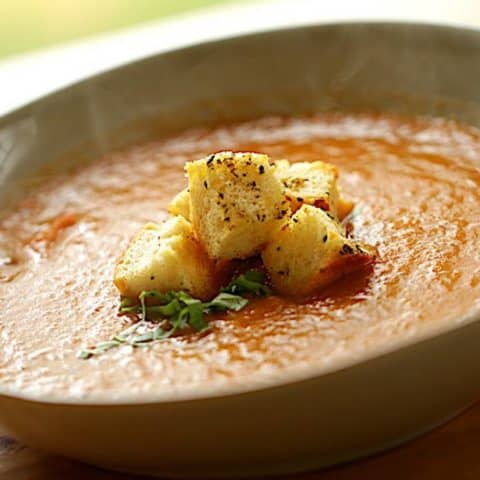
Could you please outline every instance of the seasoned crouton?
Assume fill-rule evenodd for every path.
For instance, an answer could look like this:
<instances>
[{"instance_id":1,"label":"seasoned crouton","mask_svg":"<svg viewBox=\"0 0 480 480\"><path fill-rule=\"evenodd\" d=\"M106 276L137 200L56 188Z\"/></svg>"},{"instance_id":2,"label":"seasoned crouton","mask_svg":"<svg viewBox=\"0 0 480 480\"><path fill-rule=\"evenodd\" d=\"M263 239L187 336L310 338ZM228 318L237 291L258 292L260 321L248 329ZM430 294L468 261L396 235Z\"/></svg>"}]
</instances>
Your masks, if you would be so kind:
<instances>
[{"instance_id":1,"label":"seasoned crouton","mask_svg":"<svg viewBox=\"0 0 480 480\"><path fill-rule=\"evenodd\" d=\"M282 187L279 181L274 175L268 156L254 153L221 152L200 160L188 163L186 167L191 197L190 202L190 214L195 233L212 259L223 259L246 258L256 254L266 245L273 229L288 212L288 203L284 197Z\"/></svg>"},{"instance_id":2,"label":"seasoned crouton","mask_svg":"<svg viewBox=\"0 0 480 480\"><path fill-rule=\"evenodd\" d=\"M303 205L292 217L287 220L262 253L262 259L276 289L282 294L303 296L311 294L344 275L356 269L373 261L376 254L374 248L346 238L342 233L336 221L331 218L328 213L309 205Z\"/></svg>"},{"instance_id":3,"label":"seasoned crouton","mask_svg":"<svg viewBox=\"0 0 480 480\"><path fill-rule=\"evenodd\" d=\"M160 225L149 223L144 226L131 241L123 256L117 265L114 275L114 282L121 295L134 298L138 296L143 290L155 290L162 292L184 290L194 297L202 299L209 299L217 293L223 279L215 263L209 259L206 253L194 237L191 224L180 216L175 216Z\"/></svg>"},{"instance_id":4,"label":"seasoned crouton","mask_svg":"<svg viewBox=\"0 0 480 480\"><path fill-rule=\"evenodd\" d=\"M354 203L343 196L341 188L337 183L322 193L322 185L327 184L332 177L330 168L324 168L327 164L320 162L304 163L291 165L287 160L277 160L274 165L275 169L274 174L283 184L292 210L295 211L304 203L320 207L328 204L327 199L331 202L336 199L333 211L335 211L339 220L345 218L353 209ZM188 189L184 189L174 197L169 206L168 211L173 215L182 215L185 219L190 220L190 196ZM294 179L295 171L305 169L306 176L303 180ZM322 171L327 172L324 181L317 181ZM313 180L310 179L311 172L315 172ZM318 191L312 195L311 189L315 191L318 186ZM306 183L310 183L309 188L305 187ZM319 169L316 164L321 164ZM299 183L305 184L301 187Z\"/></svg>"},{"instance_id":5,"label":"seasoned crouton","mask_svg":"<svg viewBox=\"0 0 480 480\"><path fill-rule=\"evenodd\" d=\"M275 162L275 174L279 179L285 188L285 193L291 205L292 211L296 211L304 204L312 205L325 211L327 211L341 220L350 212L353 207L353 203L344 199L340 192L340 188L337 184L338 172L335 166L320 161L310 162L304 162L291 164L286 160L280 160Z\"/></svg>"},{"instance_id":6,"label":"seasoned crouton","mask_svg":"<svg viewBox=\"0 0 480 480\"><path fill-rule=\"evenodd\" d=\"M276 174L284 186L286 195L291 203L293 211L297 211L303 204L308 204L329 212L336 216L336 208L337 192L336 183L338 176L338 170L333 166L320 161L310 162L303 162L291 164L285 159L275 163L277 167Z\"/></svg>"},{"instance_id":7,"label":"seasoned crouton","mask_svg":"<svg viewBox=\"0 0 480 480\"><path fill-rule=\"evenodd\" d=\"M172 215L179 215L186 219L190 221L190 195L188 189L184 189L174 197L170 203L168 208L168 212Z\"/></svg>"}]
</instances>

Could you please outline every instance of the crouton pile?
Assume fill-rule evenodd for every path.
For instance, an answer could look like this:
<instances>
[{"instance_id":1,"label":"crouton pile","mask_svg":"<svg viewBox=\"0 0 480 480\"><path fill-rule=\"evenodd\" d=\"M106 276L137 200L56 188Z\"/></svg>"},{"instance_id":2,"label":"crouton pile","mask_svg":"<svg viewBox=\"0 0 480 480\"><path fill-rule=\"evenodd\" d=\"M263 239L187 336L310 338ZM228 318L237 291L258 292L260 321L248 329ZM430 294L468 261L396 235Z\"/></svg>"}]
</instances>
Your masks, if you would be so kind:
<instances>
[{"instance_id":1,"label":"crouton pile","mask_svg":"<svg viewBox=\"0 0 480 480\"><path fill-rule=\"evenodd\" d=\"M156 290L162 292L184 290L194 297L206 300L212 298L229 279L231 261L260 256L274 288L279 293L291 296L308 296L344 275L372 262L377 254L374 248L349 238L341 222L352 210L354 204L344 198L337 183L338 171L334 166L319 161L290 164L286 159L271 163L268 156L258 153L225 151L186 164L188 187L174 198L169 207L170 219L160 225L149 223L133 238L116 267L113 282L123 296L136 297L144 290Z\"/></svg>"}]
</instances>

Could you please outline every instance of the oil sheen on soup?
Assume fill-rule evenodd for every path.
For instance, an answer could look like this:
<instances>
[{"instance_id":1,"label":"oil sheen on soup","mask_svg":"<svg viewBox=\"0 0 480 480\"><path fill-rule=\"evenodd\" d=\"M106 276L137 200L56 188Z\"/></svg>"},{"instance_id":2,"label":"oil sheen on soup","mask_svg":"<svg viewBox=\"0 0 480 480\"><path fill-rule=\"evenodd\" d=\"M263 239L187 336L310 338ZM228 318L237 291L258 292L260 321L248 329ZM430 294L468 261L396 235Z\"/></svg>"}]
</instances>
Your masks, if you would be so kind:
<instances>
[{"instance_id":1,"label":"oil sheen on soup","mask_svg":"<svg viewBox=\"0 0 480 480\"><path fill-rule=\"evenodd\" d=\"M267 118L239 124L186 131L178 136L118 151L67 174L59 166L57 174L50 173L17 206L4 214L0 221L0 388L27 393L89 398L127 398L141 394L143 398L214 388L233 388L256 385L311 371L321 371L392 346L429 331L461 323L464 316L480 308L480 131L445 120L405 118L380 115L347 115L334 114L294 118ZM371 271L363 271L338 282L311 299L293 301L275 296L252 301L243 311L215 316L207 333L182 335L140 350L125 346L88 360L77 359L80 348L107 339L127 326L128 319L118 315L119 297L112 283L113 268L130 237L147 221L159 222L167 217L166 207L171 198L185 186L183 163L225 149L266 152L274 159L287 158L293 161L321 160L338 165L342 190L360 206L354 222L355 237L378 247L379 258Z\"/></svg>"}]
</instances>

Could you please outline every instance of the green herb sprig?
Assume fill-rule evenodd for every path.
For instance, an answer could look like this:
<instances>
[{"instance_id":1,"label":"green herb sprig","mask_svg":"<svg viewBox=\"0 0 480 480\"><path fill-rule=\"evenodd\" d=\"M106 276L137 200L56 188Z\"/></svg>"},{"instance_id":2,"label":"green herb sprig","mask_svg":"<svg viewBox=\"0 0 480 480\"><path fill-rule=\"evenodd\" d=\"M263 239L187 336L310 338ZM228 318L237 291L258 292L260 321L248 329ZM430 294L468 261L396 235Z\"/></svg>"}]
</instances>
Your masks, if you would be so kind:
<instances>
[{"instance_id":1,"label":"green herb sprig","mask_svg":"<svg viewBox=\"0 0 480 480\"><path fill-rule=\"evenodd\" d=\"M267 296L271 294L271 291L269 287L265 285L265 276L263 272L254 270L251 270L237 277L226 287L221 292L227 292L235 295L252 294L259 296Z\"/></svg>"},{"instance_id":2,"label":"green herb sprig","mask_svg":"<svg viewBox=\"0 0 480 480\"><path fill-rule=\"evenodd\" d=\"M262 272L252 270L238 276L213 299L209 302L203 302L182 291L176 292L161 293L157 291L142 291L138 298L138 304L126 298L122 299L119 311L123 314L134 314L139 316L139 320L135 323L109 340L100 343L80 351L78 356L82 359L86 359L100 355L111 349L124 345L129 345L133 347L146 347L153 343L166 340L174 334L189 327L198 332L206 331L209 327L204 317L212 313L228 311L239 311L248 304L249 300L241 295L267 296L271 293L269 288L264 284L266 278Z\"/></svg>"}]
</instances>

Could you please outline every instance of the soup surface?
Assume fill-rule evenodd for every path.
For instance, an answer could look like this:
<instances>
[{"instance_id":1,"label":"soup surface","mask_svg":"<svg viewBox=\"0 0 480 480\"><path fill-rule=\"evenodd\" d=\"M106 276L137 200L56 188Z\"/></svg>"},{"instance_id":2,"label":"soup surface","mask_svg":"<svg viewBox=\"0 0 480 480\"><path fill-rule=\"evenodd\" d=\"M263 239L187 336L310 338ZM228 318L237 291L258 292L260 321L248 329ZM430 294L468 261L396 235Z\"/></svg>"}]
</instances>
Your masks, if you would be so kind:
<instances>
[{"instance_id":1,"label":"soup surface","mask_svg":"<svg viewBox=\"0 0 480 480\"><path fill-rule=\"evenodd\" d=\"M140 394L145 398L203 389L261 384L312 368L327 369L353 358L359 358L432 329L461 322L461 317L480 308L480 131L438 119L411 119L378 115L329 115L288 119L271 118L208 130L190 130L176 137L116 152L71 173L52 175L0 220L0 386L26 393L89 398L128 398ZM216 316L208 333L183 335L141 350L125 346L88 360L77 359L79 348L107 339L127 326L129 319L118 315L119 297L111 281L114 265L133 233L146 221L163 221L169 200L187 184L183 172L184 162L225 149L258 151L293 161L320 160L338 164L344 193L362 208L354 223L355 237L378 247L379 259L372 271L360 272L333 285L315 298L296 302L274 296L253 301L243 311Z\"/></svg>"}]
</instances>

